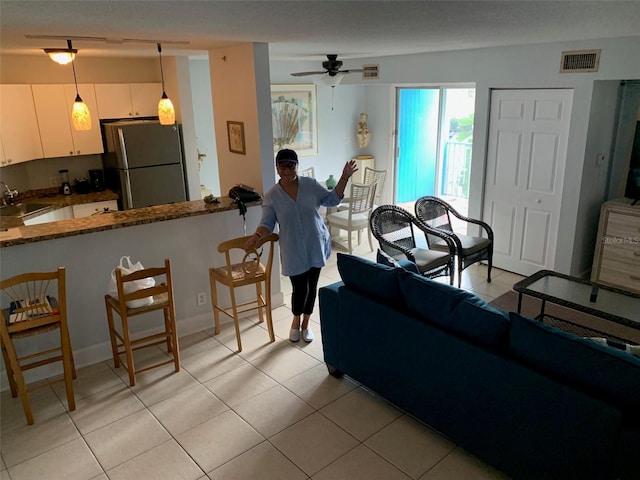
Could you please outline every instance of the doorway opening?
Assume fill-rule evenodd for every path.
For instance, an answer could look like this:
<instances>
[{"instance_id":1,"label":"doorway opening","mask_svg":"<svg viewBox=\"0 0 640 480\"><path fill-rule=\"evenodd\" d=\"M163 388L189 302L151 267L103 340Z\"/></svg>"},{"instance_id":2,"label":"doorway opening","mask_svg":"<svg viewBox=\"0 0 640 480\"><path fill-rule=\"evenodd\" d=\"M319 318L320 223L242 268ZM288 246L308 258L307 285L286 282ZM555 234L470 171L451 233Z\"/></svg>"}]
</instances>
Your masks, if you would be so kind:
<instances>
[{"instance_id":1,"label":"doorway opening","mask_svg":"<svg viewBox=\"0 0 640 480\"><path fill-rule=\"evenodd\" d=\"M471 163L475 104L475 88L463 87L405 87L397 89L396 129L394 195L394 202L412 212L414 201L427 194L445 199L464 215L468 213L469 180Z\"/></svg>"}]
</instances>

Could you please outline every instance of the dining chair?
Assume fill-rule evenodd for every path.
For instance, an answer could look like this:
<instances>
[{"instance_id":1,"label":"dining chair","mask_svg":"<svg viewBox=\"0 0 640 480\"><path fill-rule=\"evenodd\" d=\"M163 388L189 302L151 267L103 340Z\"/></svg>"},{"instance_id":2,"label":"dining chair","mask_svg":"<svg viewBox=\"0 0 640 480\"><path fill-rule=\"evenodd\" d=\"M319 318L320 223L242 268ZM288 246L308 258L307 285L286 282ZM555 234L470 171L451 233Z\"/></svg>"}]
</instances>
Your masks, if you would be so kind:
<instances>
[{"instance_id":1,"label":"dining chair","mask_svg":"<svg viewBox=\"0 0 640 480\"><path fill-rule=\"evenodd\" d=\"M369 226L369 216L371 212L375 195L376 187L375 183L365 184L352 183L350 189L350 199L348 209L329 213L326 217L326 223L331 235L334 228L347 231L347 247L350 254L352 253L352 232L357 232L358 238L358 246L361 242L361 231L367 229L370 248L373 250L373 245L371 233Z\"/></svg>"},{"instance_id":2,"label":"dining chair","mask_svg":"<svg viewBox=\"0 0 640 480\"><path fill-rule=\"evenodd\" d=\"M117 297L105 294L105 301L112 352L115 368L122 366L127 370L130 385L134 386L136 381L135 374L168 364L173 364L176 372L180 371L180 361L172 277L171 272L171 261L165 258L163 267L149 267L124 275L118 266L115 270ZM132 333L131 328L134 324L133 317L155 311L163 311L163 322L161 332L149 334ZM136 367L133 352L148 348L165 344L169 358L153 362L140 367ZM154 278L156 285L134 290L129 289L126 284L150 277ZM116 328L114 313L118 314L120 321L120 329ZM151 303L139 301L151 296ZM136 306L130 308L127 304Z\"/></svg>"},{"instance_id":3,"label":"dining chair","mask_svg":"<svg viewBox=\"0 0 640 480\"><path fill-rule=\"evenodd\" d=\"M453 239L447 234L436 230L421 222L411 213L396 205L382 205L373 210L370 217L370 227L373 235L379 243L381 251L396 261L404 259L411 261L416 267L419 273L425 277L434 278L440 276L449 276L449 283L453 286L454 274L455 246ZM449 249L441 250L418 247L415 234L416 230L440 238Z\"/></svg>"},{"instance_id":4,"label":"dining chair","mask_svg":"<svg viewBox=\"0 0 640 480\"><path fill-rule=\"evenodd\" d=\"M451 234L456 246L458 281L458 287L461 287L461 275L463 270L472 265L483 260L487 260L487 282L491 282L491 276L494 240L494 234L491 226L481 220L473 219L463 215L447 202L439 198L431 196L423 196L416 201L414 207L416 217L431 227L447 232ZM479 225L486 237L471 236L453 231L451 215L468 224ZM426 237L429 248L436 250L445 250L449 247L444 243L441 237L436 236L427 232Z\"/></svg>"},{"instance_id":5,"label":"dining chair","mask_svg":"<svg viewBox=\"0 0 640 480\"><path fill-rule=\"evenodd\" d=\"M370 167L364 167L363 183L365 184L376 183L376 189L373 204L374 210L381 203L387 172L387 170L377 170ZM349 198L345 198L336 209L339 211L348 209Z\"/></svg>"},{"instance_id":6,"label":"dining chair","mask_svg":"<svg viewBox=\"0 0 640 480\"><path fill-rule=\"evenodd\" d=\"M315 178L315 174L314 167L309 167L305 169L304 169L299 172L299 175L305 177L310 177Z\"/></svg>"},{"instance_id":7,"label":"dining chair","mask_svg":"<svg viewBox=\"0 0 640 480\"><path fill-rule=\"evenodd\" d=\"M267 327L271 343L275 341L272 317L271 288L271 276L275 246L279 238L278 234L272 233L261 238L254 249L247 251L243 248L250 236L240 237L221 242L216 249L225 256L225 266L209 268L209 274L216 335L221 332L220 313L227 315L234 321L238 352L242 352L242 346L239 322L240 315L252 311L258 311L260 324L264 321L266 315ZM249 285L255 285L255 298L244 302L238 303L238 289ZM218 295L217 283L228 287L230 296L230 306L223 306Z\"/></svg>"},{"instance_id":8,"label":"dining chair","mask_svg":"<svg viewBox=\"0 0 640 480\"><path fill-rule=\"evenodd\" d=\"M6 305L2 310L2 322L0 322L0 340L2 353L12 397L20 396L27 424L32 425L35 421L29 397L29 392L38 388L45 387L54 382L64 382L69 412L76 409L72 380L76 378L76 373L67 321L66 288L66 272L64 267L59 267L56 271L23 273L0 281L0 290ZM27 386L23 371L61 361L63 373L62 378L55 378ZM37 339L33 338L54 330L59 332L59 341L52 349L48 338Z\"/></svg>"}]
</instances>

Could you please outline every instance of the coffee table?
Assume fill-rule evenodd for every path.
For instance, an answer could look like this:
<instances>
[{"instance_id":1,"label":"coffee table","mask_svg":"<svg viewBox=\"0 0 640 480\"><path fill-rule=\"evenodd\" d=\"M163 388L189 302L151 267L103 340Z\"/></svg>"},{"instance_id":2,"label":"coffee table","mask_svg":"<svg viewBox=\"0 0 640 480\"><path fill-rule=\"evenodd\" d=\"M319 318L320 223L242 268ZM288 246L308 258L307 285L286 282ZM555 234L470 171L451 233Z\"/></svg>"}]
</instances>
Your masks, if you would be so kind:
<instances>
[{"instance_id":1,"label":"coffee table","mask_svg":"<svg viewBox=\"0 0 640 480\"><path fill-rule=\"evenodd\" d=\"M609 287L599 285L580 279L548 270L542 270L522 280L514 285L513 289L519 294L518 301L518 313L521 313L522 299L523 295L531 296L542 300L540 314L535 318L543 322L545 315L545 306L546 302L552 303L632 328L640 330L640 295ZM559 319L565 322L573 323L564 319ZM546 316L557 318L550 315Z\"/></svg>"}]
</instances>

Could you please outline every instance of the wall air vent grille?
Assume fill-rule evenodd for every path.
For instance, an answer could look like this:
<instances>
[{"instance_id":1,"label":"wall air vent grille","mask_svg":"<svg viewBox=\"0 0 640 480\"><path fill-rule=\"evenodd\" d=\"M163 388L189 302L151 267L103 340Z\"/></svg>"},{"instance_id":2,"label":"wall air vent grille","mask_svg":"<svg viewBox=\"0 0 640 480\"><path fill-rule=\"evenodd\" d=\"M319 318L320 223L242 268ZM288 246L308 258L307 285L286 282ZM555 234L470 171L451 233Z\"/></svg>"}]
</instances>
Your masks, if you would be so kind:
<instances>
[{"instance_id":1,"label":"wall air vent grille","mask_svg":"<svg viewBox=\"0 0 640 480\"><path fill-rule=\"evenodd\" d=\"M592 50L572 51L566 51L562 52L560 71L562 73L597 72L599 67L600 53L600 49L596 49Z\"/></svg>"},{"instance_id":2,"label":"wall air vent grille","mask_svg":"<svg viewBox=\"0 0 640 480\"><path fill-rule=\"evenodd\" d=\"M372 64L368 65L363 65L362 68L363 69L362 78L366 80L379 79L379 65L377 64L374 65Z\"/></svg>"}]
</instances>

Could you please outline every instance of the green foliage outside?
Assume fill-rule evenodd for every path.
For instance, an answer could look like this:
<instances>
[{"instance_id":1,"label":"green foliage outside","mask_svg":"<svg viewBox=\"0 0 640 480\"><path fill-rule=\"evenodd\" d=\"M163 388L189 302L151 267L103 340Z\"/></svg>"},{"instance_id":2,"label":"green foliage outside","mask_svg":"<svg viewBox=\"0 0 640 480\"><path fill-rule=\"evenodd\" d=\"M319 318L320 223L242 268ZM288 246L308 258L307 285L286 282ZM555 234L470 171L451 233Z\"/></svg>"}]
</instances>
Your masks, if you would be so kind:
<instances>
[{"instance_id":1,"label":"green foliage outside","mask_svg":"<svg viewBox=\"0 0 640 480\"><path fill-rule=\"evenodd\" d=\"M473 137L474 114L473 113L465 117L461 118L453 117L450 122L449 139L460 142L472 143Z\"/></svg>"}]
</instances>

